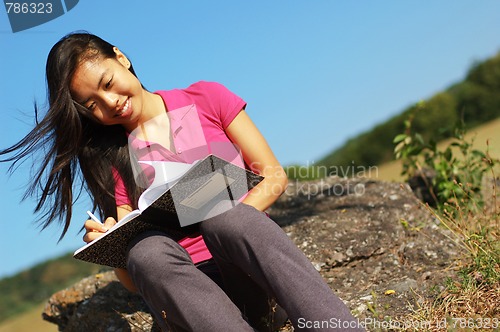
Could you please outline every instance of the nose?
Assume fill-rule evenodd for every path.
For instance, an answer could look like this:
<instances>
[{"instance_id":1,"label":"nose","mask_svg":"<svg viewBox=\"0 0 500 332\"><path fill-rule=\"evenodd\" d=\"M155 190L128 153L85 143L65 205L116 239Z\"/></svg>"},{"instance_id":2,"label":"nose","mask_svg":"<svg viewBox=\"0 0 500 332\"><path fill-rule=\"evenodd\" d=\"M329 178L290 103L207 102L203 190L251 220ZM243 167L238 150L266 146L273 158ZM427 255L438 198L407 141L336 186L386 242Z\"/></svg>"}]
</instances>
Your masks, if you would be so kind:
<instances>
[{"instance_id":1,"label":"nose","mask_svg":"<svg viewBox=\"0 0 500 332\"><path fill-rule=\"evenodd\" d=\"M102 97L104 105L105 105L108 110L115 110L119 105L119 99L118 95L110 92L106 92Z\"/></svg>"}]
</instances>

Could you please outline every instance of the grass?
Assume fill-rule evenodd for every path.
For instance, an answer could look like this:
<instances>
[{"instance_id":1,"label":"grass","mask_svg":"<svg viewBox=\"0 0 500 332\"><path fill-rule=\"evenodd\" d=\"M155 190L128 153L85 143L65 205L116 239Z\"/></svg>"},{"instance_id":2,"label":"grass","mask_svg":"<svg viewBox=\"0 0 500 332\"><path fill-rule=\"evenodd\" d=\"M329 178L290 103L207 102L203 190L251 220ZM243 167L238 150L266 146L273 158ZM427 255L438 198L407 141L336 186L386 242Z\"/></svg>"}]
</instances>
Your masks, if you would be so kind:
<instances>
[{"instance_id":1,"label":"grass","mask_svg":"<svg viewBox=\"0 0 500 332\"><path fill-rule=\"evenodd\" d=\"M421 296L416 301L418 307L414 308L412 313L406 317L398 319L404 326L404 322L418 323L421 328L413 330L424 331L476 331L491 330L500 331L500 210L500 201L497 196L499 190L494 171L490 174L486 174L485 178L490 180L483 181L481 197L463 196L466 184L458 184L459 190L464 190L455 196L464 198L451 200L441 212L429 208L442 225L450 231L452 240L461 245L465 254L461 257L456 257L458 269L457 274L448 280L444 286L444 290L431 297L425 298ZM483 151L487 150L493 158L498 159L500 155L500 119L476 129L464 138L470 141L474 136L475 148ZM401 174L402 166L402 161L395 161L379 167L378 180L403 181ZM442 142L440 146L446 147L450 142ZM478 204L484 200L485 204Z\"/></svg>"},{"instance_id":2,"label":"grass","mask_svg":"<svg viewBox=\"0 0 500 332\"><path fill-rule=\"evenodd\" d=\"M466 253L464 257L458 257L461 268L456 277L448 280L444 291L434 298L421 300L421 304L408 319L429 322L446 322L449 331L481 331L489 329L500 330L500 235L499 228L500 206L496 200L497 187L493 185L494 189L489 203L484 207L480 207L474 204L465 209L461 205L449 206L449 210L442 215L436 215L444 226L450 230L454 237L461 245ZM428 330L440 331L440 325ZM459 211L448 211L455 209Z\"/></svg>"},{"instance_id":3,"label":"grass","mask_svg":"<svg viewBox=\"0 0 500 332\"><path fill-rule=\"evenodd\" d=\"M426 330L433 331L442 331L446 325L448 331L469 331L500 330L500 237L498 231L498 213L496 209L485 214L476 214L468 213L464 215L464 219L451 219L447 217L439 216L442 223L450 230L465 250L466 256L457 258L461 267L455 278L448 279L444 290L432 298L421 298L416 303L420 303L413 313L404 319L409 321L432 322Z\"/></svg>"}]
</instances>

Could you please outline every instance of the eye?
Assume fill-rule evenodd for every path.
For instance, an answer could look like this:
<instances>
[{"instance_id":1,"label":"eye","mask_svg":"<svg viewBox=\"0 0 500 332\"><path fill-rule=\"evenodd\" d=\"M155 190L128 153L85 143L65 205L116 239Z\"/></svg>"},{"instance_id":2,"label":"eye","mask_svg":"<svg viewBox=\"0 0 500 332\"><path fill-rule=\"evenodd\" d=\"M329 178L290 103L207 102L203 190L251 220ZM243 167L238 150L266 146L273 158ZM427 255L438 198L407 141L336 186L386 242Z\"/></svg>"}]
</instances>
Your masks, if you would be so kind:
<instances>
[{"instance_id":1,"label":"eye","mask_svg":"<svg viewBox=\"0 0 500 332\"><path fill-rule=\"evenodd\" d=\"M107 89L111 86L113 78L112 76L106 84L105 85L106 90Z\"/></svg>"},{"instance_id":2,"label":"eye","mask_svg":"<svg viewBox=\"0 0 500 332\"><path fill-rule=\"evenodd\" d=\"M95 105L95 102L93 102L86 107L89 111L92 111L95 107L96 103Z\"/></svg>"}]
</instances>

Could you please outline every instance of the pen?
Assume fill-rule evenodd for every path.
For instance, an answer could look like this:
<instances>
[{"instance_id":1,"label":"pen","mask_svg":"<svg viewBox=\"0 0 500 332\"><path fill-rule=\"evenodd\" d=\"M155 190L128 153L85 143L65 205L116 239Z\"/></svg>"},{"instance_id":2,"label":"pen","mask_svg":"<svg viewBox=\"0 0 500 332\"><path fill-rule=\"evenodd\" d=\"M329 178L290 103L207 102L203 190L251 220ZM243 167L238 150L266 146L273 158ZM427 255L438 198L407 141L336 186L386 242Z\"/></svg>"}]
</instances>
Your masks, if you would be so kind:
<instances>
[{"instance_id":1,"label":"pen","mask_svg":"<svg viewBox=\"0 0 500 332\"><path fill-rule=\"evenodd\" d=\"M87 213L92 220L97 222L102 225L104 224L90 211L87 211Z\"/></svg>"}]
</instances>

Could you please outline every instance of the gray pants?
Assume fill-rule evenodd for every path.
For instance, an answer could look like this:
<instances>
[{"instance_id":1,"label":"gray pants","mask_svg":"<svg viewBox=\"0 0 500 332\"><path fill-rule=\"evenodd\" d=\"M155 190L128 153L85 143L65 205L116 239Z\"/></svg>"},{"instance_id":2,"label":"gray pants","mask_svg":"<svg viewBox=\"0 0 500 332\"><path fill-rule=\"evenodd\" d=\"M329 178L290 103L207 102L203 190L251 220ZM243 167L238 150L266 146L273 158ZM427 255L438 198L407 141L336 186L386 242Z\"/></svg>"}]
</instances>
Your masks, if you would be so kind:
<instances>
[{"instance_id":1,"label":"gray pants","mask_svg":"<svg viewBox=\"0 0 500 332\"><path fill-rule=\"evenodd\" d=\"M164 233L152 232L142 234L131 244L128 259L128 270L134 283L164 330L181 331L245 331L264 330L265 326L277 325L283 318L279 313L273 314L268 299L273 297L286 312L296 330L326 331L342 324L341 331L358 331L362 329L344 327L356 325L356 321L342 301L335 295L302 252L297 248L280 227L270 220L265 214L246 204L239 204L235 208L200 223L200 230L222 276L224 290L200 268L195 266L187 252L173 239Z\"/></svg>"}]
</instances>

